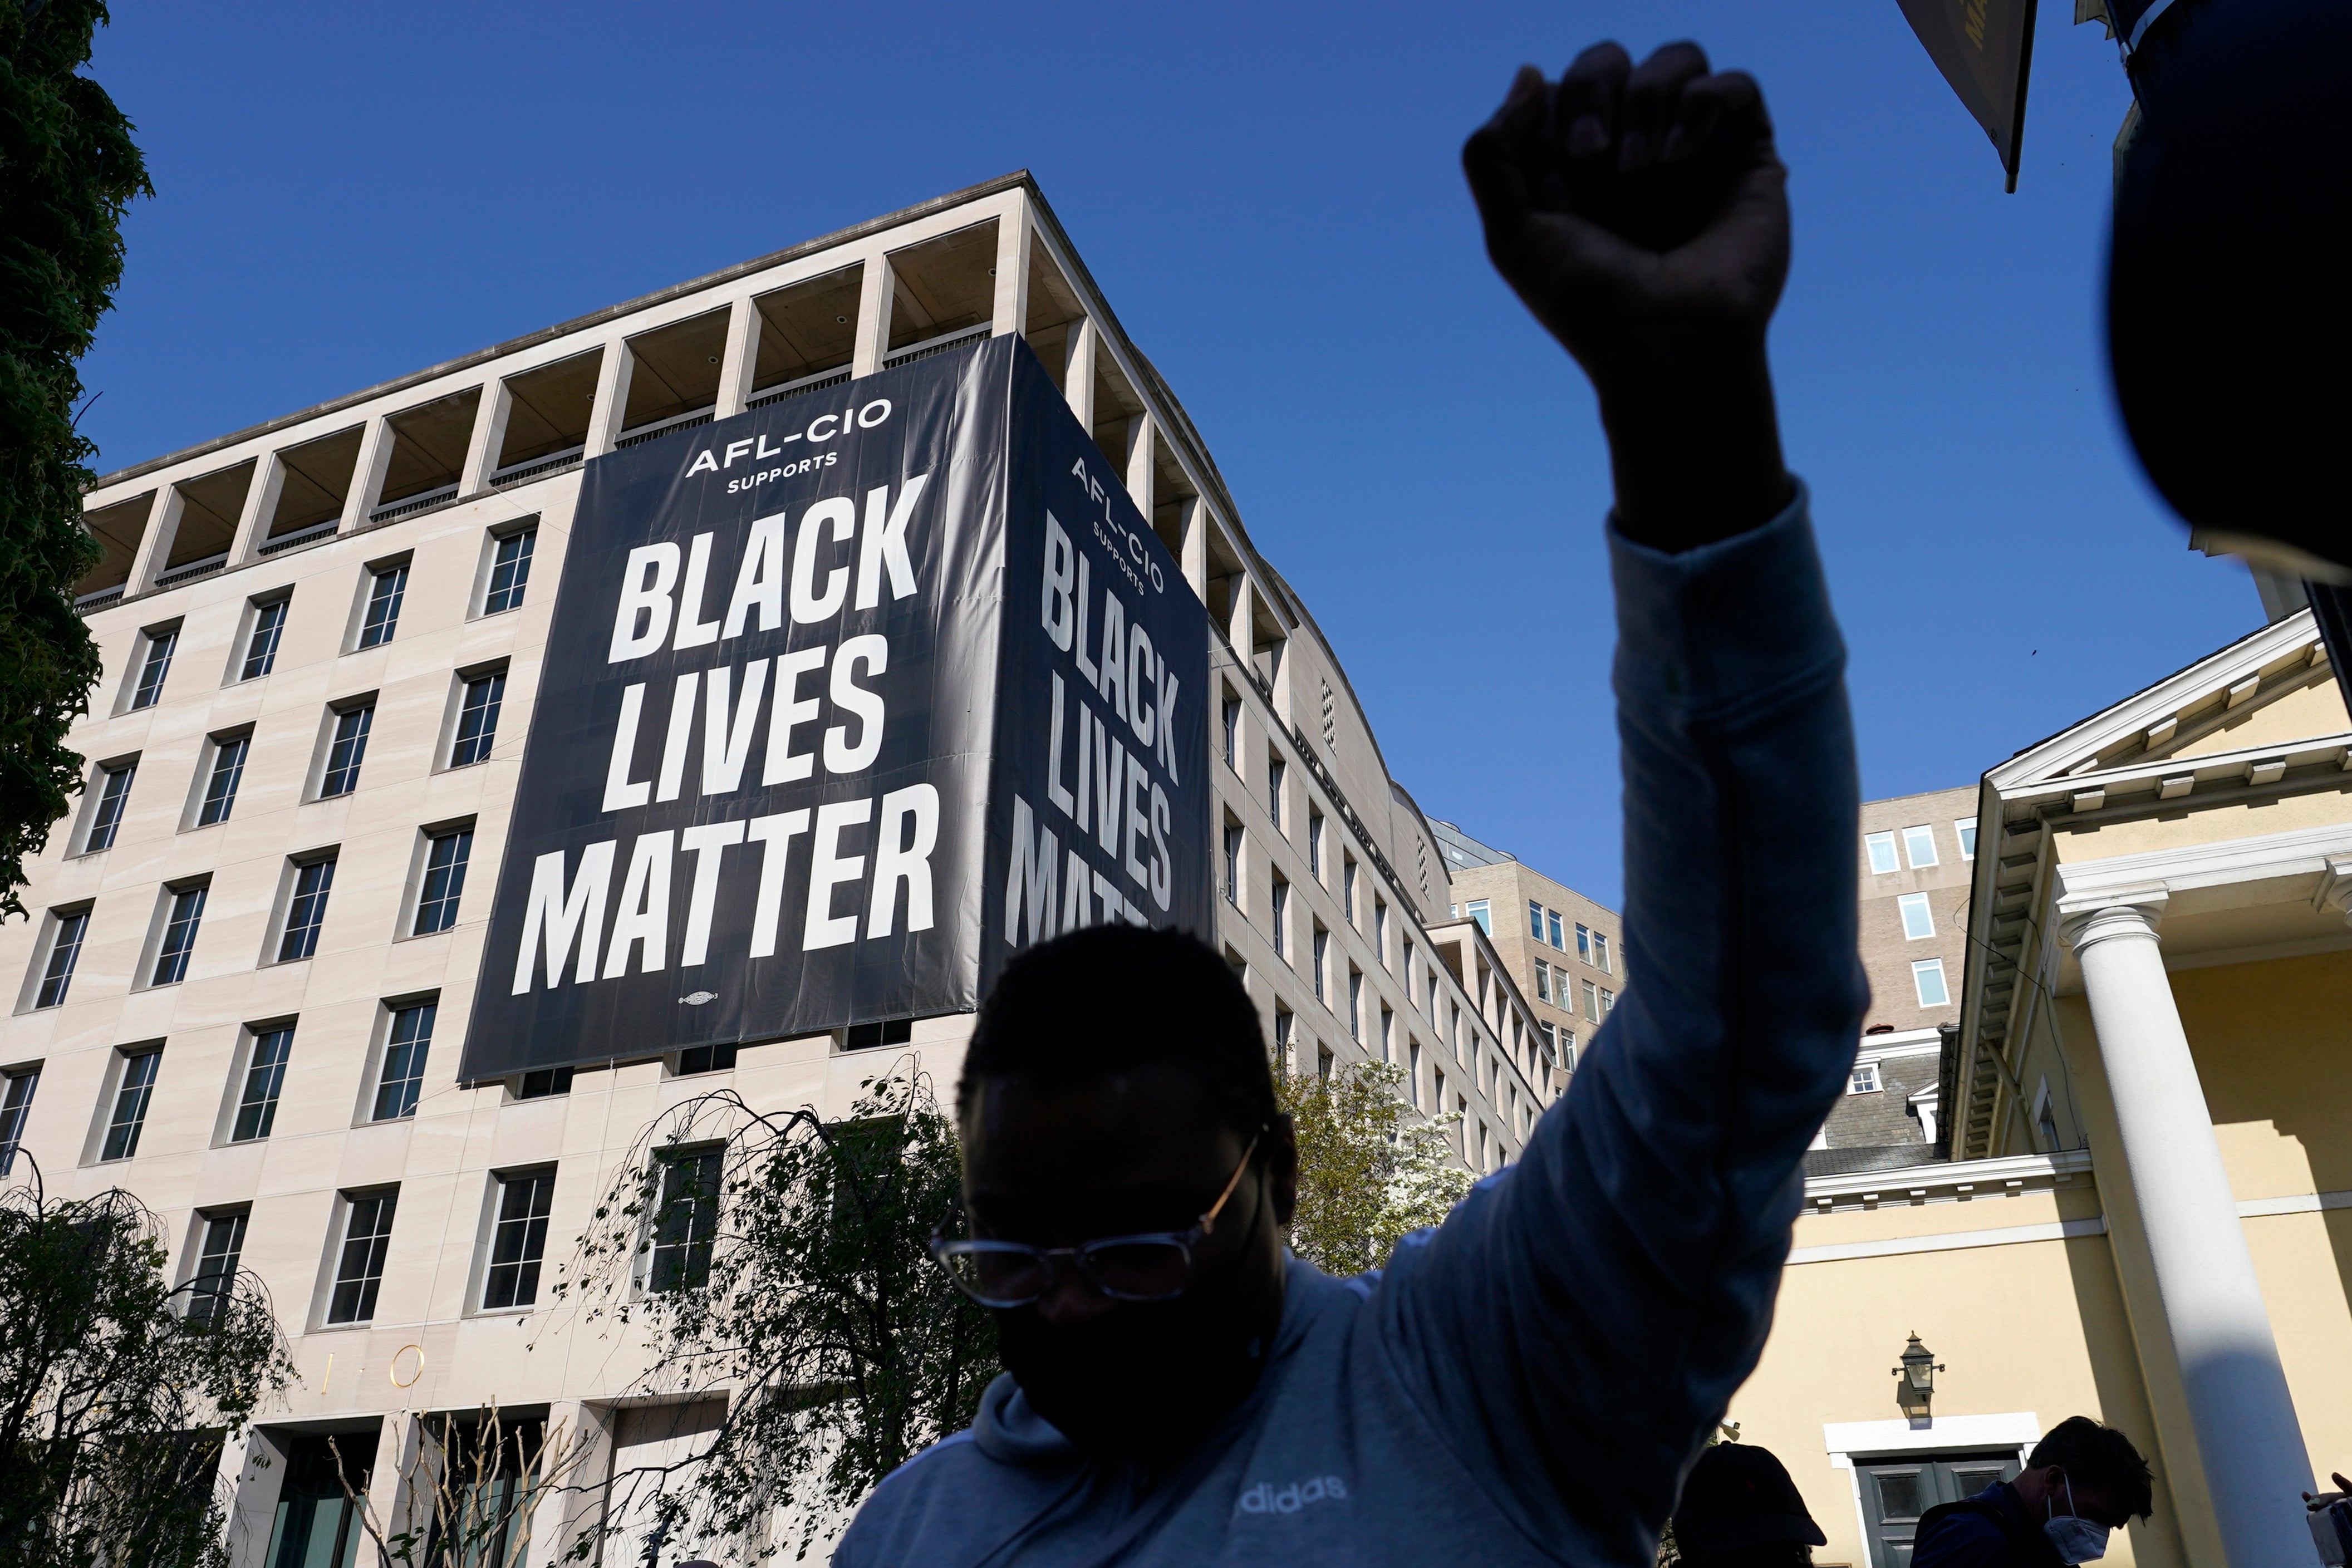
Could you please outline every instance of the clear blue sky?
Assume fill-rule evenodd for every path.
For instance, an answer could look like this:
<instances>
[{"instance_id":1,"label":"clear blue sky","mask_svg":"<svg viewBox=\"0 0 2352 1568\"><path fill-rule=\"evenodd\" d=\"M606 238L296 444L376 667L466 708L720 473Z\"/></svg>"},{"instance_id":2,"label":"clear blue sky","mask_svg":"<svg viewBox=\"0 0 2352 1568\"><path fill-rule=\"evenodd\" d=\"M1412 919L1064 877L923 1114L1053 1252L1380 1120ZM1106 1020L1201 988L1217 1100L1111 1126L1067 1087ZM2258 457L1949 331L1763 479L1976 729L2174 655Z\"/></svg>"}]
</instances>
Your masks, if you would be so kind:
<instances>
[{"instance_id":1,"label":"clear blue sky","mask_svg":"<svg viewBox=\"0 0 2352 1568\"><path fill-rule=\"evenodd\" d=\"M1366 702L1391 768L1426 809L1609 903L1622 896L1605 556L1606 464L1585 384L1489 272L1455 157L1522 59L1556 70L1587 42L1614 35L1638 52L1683 36L1762 78L1792 173L1796 264L1772 341L1790 463L1809 480L1848 640L1866 795L1948 787L2260 623L2243 570L2189 553L2122 443L2103 368L2098 302L2113 137L2128 100L2112 46L2044 4L2020 193L2004 197L1995 157L1886 0L1840 5L1221 5L183 6L121 0L94 70L137 123L159 195L131 213L126 284L83 373L102 397L84 420L110 468L189 444L1023 166L1031 168L1129 330L1167 375L1213 447L1257 544L1307 599Z\"/></svg>"}]
</instances>

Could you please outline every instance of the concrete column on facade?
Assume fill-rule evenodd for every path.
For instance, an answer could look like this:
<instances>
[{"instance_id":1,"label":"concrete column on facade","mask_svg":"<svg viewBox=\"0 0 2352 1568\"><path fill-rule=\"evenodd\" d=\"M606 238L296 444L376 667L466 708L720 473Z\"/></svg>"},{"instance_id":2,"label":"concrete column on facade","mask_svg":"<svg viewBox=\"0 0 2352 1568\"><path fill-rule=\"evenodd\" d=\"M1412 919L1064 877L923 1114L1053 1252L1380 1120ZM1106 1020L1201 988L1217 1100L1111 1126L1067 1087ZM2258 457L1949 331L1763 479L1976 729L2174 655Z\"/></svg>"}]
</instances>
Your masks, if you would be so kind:
<instances>
[{"instance_id":1,"label":"concrete column on facade","mask_svg":"<svg viewBox=\"0 0 2352 1568\"><path fill-rule=\"evenodd\" d=\"M396 437L386 416L370 418L363 432L361 449L337 531L346 533L364 524L381 496Z\"/></svg>"},{"instance_id":2,"label":"concrete column on facade","mask_svg":"<svg viewBox=\"0 0 2352 1568\"><path fill-rule=\"evenodd\" d=\"M1098 344L1095 327L1090 318L1083 317L1072 324L1067 334L1064 382L1066 399L1081 427L1091 435L1095 422L1096 362Z\"/></svg>"},{"instance_id":3,"label":"concrete column on facade","mask_svg":"<svg viewBox=\"0 0 2352 1568\"><path fill-rule=\"evenodd\" d=\"M134 596L154 588L154 578L164 571L184 509L184 501L174 484L161 486L152 506L149 519L126 586L126 597Z\"/></svg>"},{"instance_id":4,"label":"concrete column on facade","mask_svg":"<svg viewBox=\"0 0 2352 1568\"><path fill-rule=\"evenodd\" d=\"M272 517L284 484L285 465L278 455L272 451L259 455L229 549L226 565L236 567L252 559L261 541L260 535Z\"/></svg>"},{"instance_id":5,"label":"concrete column on facade","mask_svg":"<svg viewBox=\"0 0 2352 1568\"><path fill-rule=\"evenodd\" d=\"M459 495L471 496L490 489L490 476L496 471L513 403L511 392L505 379L493 379L478 401L477 414L460 476Z\"/></svg>"},{"instance_id":6,"label":"concrete column on facade","mask_svg":"<svg viewBox=\"0 0 2352 1568\"><path fill-rule=\"evenodd\" d=\"M548 1414L548 1445L539 1472L549 1479L534 1508L525 1568L560 1568L572 1546L583 1532L601 1524L606 1486L611 1475L615 1413L608 1406L572 1400L552 1402Z\"/></svg>"},{"instance_id":7,"label":"concrete column on facade","mask_svg":"<svg viewBox=\"0 0 2352 1568\"><path fill-rule=\"evenodd\" d=\"M2230 1560L2240 1568L2296 1561L2310 1551L2299 1494L2312 1486L2308 1456L2207 1103L2165 968L2157 930L2168 899L2159 887L2063 897L2058 904L2061 936L2075 952L2098 1040L2129 1182L2143 1228L2165 1333L2178 1366L2202 1475Z\"/></svg>"},{"instance_id":8,"label":"concrete column on facade","mask_svg":"<svg viewBox=\"0 0 2352 1568\"><path fill-rule=\"evenodd\" d=\"M387 1538L413 1530L425 1530L429 1524L439 1470L439 1454L421 1414L404 1410L385 1412L377 1432L374 1458L364 1500L368 1516Z\"/></svg>"},{"instance_id":9,"label":"concrete column on facade","mask_svg":"<svg viewBox=\"0 0 2352 1568\"><path fill-rule=\"evenodd\" d=\"M761 315L756 302L749 298L736 300L731 308L715 408L715 420L724 420L742 413L751 392L761 334Z\"/></svg>"},{"instance_id":10,"label":"concrete column on facade","mask_svg":"<svg viewBox=\"0 0 2352 1568\"><path fill-rule=\"evenodd\" d=\"M1198 598L1205 604L1207 598L1207 545L1213 521L1205 498L1196 496L1183 502L1180 563L1184 578Z\"/></svg>"},{"instance_id":11,"label":"concrete column on facade","mask_svg":"<svg viewBox=\"0 0 2352 1568\"><path fill-rule=\"evenodd\" d=\"M853 353L852 377L871 375L881 369L889 340L895 288L892 270L887 256L877 255L868 257L864 264Z\"/></svg>"},{"instance_id":12,"label":"concrete column on facade","mask_svg":"<svg viewBox=\"0 0 2352 1568\"><path fill-rule=\"evenodd\" d=\"M1226 631L1233 651L1244 667L1245 674L1254 672L1255 633L1255 609L1253 590L1246 570L1237 570L1231 578L1231 597Z\"/></svg>"},{"instance_id":13,"label":"concrete column on facade","mask_svg":"<svg viewBox=\"0 0 2352 1568\"><path fill-rule=\"evenodd\" d=\"M1157 434L1149 413L1133 415L1127 421L1125 485L1130 497L1141 514L1148 528L1151 525L1154 510Z\"/></svg>"},{"instance_id":14,"label":"concrete column on facade","mask_svg":"<svg viewBox=\"0 0 2352 1568\"><path fill-rule=\"evenodd\" d=\"M230 1568L264 1568L275 1522L276 1511L288 1469L288 1449L283 1441L268 1429L253 1426L239 1441L225 1444L220 1474L231 1493L226 1540Z\"/></svg>"},{"instance_id":15,"label":"concrete column on facade","mask_svg":"<svg viewBox=\"0 0 2352 1568\"><path fill-rule=\"evenodd\" d=\"M1031 213L1024 194L1021 194L999 219L995 264L992 271L994 285L992 312L992 336L1001 336L1024 332L1028 315L1029 266L1031 252Z\"/></svg>"},{"instance_id":16,"label":"concrete column on facade","mask_svg":"<svg viewBox=\"0 0 2352 1568\"><path fill-rule=\"evenodd\" d=\"M616 340L607 345L600 361L597 385L593 396L591 418L583 447L583 461L611 453L620 434L627 404L635 357L625 340Z\"/></svg>"}]
</instances>

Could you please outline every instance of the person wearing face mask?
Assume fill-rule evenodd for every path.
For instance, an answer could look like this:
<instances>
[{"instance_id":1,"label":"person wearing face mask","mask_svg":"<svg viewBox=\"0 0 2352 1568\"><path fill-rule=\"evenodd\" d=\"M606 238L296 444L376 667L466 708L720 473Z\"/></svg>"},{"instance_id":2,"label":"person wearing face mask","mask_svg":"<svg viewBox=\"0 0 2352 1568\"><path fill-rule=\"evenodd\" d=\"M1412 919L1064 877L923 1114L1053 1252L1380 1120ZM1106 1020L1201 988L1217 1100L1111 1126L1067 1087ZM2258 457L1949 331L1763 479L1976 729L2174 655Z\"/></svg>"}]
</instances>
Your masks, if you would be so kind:
<instances>
[{"instance_id":1,"label":"person wearing face mask","mask_svg":"<svg viewBox=\"0 0 2352 1568\"><path fill-rule=\"evenodd\" d=\"M1800 485L1783 467L1764 342L1790 247L1783 174L1758 85L1680 43L1635 63L1611 43L1584 51L1557 83L1528 66L1464 155L1490 256L1507 283L1593 382L1617 497L1607 527L1617 611L1628 939L1644 963L1513 1166L1479 1183L1443 1225L1400 1243L1382 1270L1341 1281L1287 1253L1298 1174L1293 1128L1275 1103L1258 1009L1223 956L1188 936L1116 925L1077 930L1012 958L981 1007L958 1092L963 1200L934 1235L932 1257L996 1317L1005 1372L986 1389L975 1424L913 1458L871 1493L835 1552L839 1568L1201 1563L1648 1564L1683 1476L1762 1352L1801 1193L1801 1155L1846 1082L1864 1005L1851 861L1859 795L1839 639Z\"/></svg>"},{"instance_id":2,"label":"person wearing face mask","mask_svg":"<svg viewBox=\"0 0 2352 1568\"><path fill-rule=\"evenodd\" d=\"M2094 1562L2105 1555L2110 1533L2136 1516L2145 1520L2153 1512L2152 1482L2148 1465L2124 1433L2079 1415L2063 1421L2048 1432L2028 1457L2027 1468L2012 1481L1998 1482L1968 1499L1933 1508L1923 1514L1915 1534L1911 1568L2029 1568Z\"/></svg>"}]
</instances>

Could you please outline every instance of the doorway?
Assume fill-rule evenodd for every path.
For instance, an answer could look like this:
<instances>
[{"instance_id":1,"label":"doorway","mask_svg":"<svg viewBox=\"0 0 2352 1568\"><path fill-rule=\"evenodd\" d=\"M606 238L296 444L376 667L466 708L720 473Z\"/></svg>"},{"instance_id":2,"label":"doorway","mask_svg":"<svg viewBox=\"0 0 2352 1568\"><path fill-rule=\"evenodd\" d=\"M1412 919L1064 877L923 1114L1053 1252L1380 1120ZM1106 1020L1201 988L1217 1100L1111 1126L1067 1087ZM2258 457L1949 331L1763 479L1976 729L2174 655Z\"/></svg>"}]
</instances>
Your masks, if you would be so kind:
<instances>
[{"instance_id":1,"label":"doorway","mask_svg":"<svg viewBox=\"0 0 2352 1568\"><path fill-rule=\"evenodd\" d=\"M363 1497L370 1481L377 1440L374 1432L345 1432L330 1434L311 1432L294 1435L287 1447L285 1479L280 1490L268 1561L269 1568L354 1568L363 1531L352 1493Z\"/></svg>"},{"instance_id":2,"label":"doorway","mask_svg":"<svg viewBox=\"0 0 2352 1568\"><path fill-rule=\"evenodd\" d=\"M2020 1460L2014 1449L2004 1452L1965 1454L1917 1454L1873 1459L1858 1456L1852 1460L1859 1484L1872 1568L1909 1568L1917 1521L1927 1509L1972 1495L1997 1482L2011 1479L2021 1471Z\"/></svg>"}]
</instances>

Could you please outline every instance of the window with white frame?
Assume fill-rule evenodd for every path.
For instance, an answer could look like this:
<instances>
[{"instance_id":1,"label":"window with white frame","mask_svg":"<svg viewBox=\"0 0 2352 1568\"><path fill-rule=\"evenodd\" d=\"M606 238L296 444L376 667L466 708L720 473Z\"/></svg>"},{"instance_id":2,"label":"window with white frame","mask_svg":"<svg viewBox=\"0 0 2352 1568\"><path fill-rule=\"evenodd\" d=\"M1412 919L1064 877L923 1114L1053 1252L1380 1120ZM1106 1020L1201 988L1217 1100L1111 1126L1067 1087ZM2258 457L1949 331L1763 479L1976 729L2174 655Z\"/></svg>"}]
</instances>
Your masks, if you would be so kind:
<instances>
[{"instance_id":1,"label":"window with white frame","mask_svg":"<svg viewBox=\"0 0 2352 1568\"><path fill-rule=\"evenodd\" d=\"M1873 873L1878 874L1892 873L1900 869L1893 831L1879 831L1864 835L1864 843L1868 862Z\"/></svg>"},{"instance_id":2,"label":"window with white frame","mask_svg":"<svg viewBox=\"0 0 2352 1568\"><path fill-rule=\"evenodd\" d=\"M1879 1068L1876 1063L1858 1063L1852 1070L1847 1093L1853 1094L1879 1092L1883 1087L1880 1080Z\"/></svg>"},{"instance_id":3,"label":"window with white frame","mask_svg":"<svg viewBox=\"0 0 2352 1568\"><path fill-rule=\"evenodd\" d=\"M1918 1003L1921 1008L1939 1008L1948 1005L1949 999L1942 960L1936 958L1916 962L1911 966Z\"/></svg>"},{"instance_id":4,"label":"window with white frame","mask_svg":"<svg viewBox=\"0 0 2352 1568\"><path fill-rule=\"evenodd\" d=\"M1548 1002L1552 1000L1549 966L1544 960L1537 959L1534 963L1535 989L1538 1000Z\"/></svg>"},{"instance_id":5,"label":"window with white frame","mask_svg":"<svg viewBox=\"0 0 2352 1568\"><path fill-rule=\"evenodd\" d=\"M1918 825L1903 829L1902 833L1905 853L1910 866L1916 869L1933 867L1939 863L1931 825Z\"/></svg>"},{"instance_id":6,"label":"window with white frame","mask_svg":"<svg viewBox=\"0 0 2352 1568\"><path fill-rule=\"evenodd\" d=\"M1489 899L1472 900L1465 907L1467 915L1477 924L1482 931L1490 936L1492 936L1491 907Z\"/></svg>"},{"instance_id":7,"label":"window with white frame","mask_svg":"<svg viewBox=\"0 0 2352 1568\"><path fill-rule=\"evenodd\" d=\"M1559 912L1547 910L1549 946L1557 950L1567 951L1563 923Z\"/></svg>"},{"instance_id":8,"label":"window with white frame","mask_svg":"<svg viewBox=\"0 0 2352 1568\"><path fill-rule=\"evenodd\" d=\"M1605 972L1612 970L1609 938L1605 934L1596 931L1592 935L1592 963Z\"/></svg>"},{"instance_id":9,"label":"window with white frame","mask_svg":"<svg viewBox=\"0 0 2352 1568\"><path fill-rule=\"evenodd\" d=\"M1911 940L1932 938L1936 933L1927 894L1919 893L1901 895L1896 902L1906 938Z\"/></svg>"},{"instance_id":10,"label":"window with white frame","mask_svg":"<svg viewBox=\"0 0 2352 1568\"><path fill-rule=\"evenodd\" d=\"M1978 823L1972 819L1964 819L1954 821L1953 827L1960 847L1961 856L1964 861L1973 862Z\"/></svg>"},{"instance_id":11,"label":"window with white frame","mask_svg":"<svg viewBox=\"0 0 2352 1568\"><path fill-rule=\"evenodd\" d=\"M437 1013L437 1001L425 1001L392 1009L373 1106L373 1120L381 1121L403 1119L414 1115L427 1062Z\"/></svg>"},{"instance_id":12,"label":"window with white frame","mask_svg":"<svg viewBox=\"0 0 2352 1568\"><path fill-rule=\"evenodd\" d=\"M486 1271L482 1308L488 1312L533 1305L544 1251L554 1177L552 1169L498 1176L499 1202Z\"/></svg>"},{"instance_id":13,"label":"window with white frame","mask_svg":"<svg viewBox=\"0 0 2352 1568\"><path fill-rule=\"evenodd\" d=\"M397 1187L372 1192L345 1194L344 1224L326 1321L331 1324L372 1321L388 1254L389 1240L397 1204Z\"/></svg>"}]
</instances>

